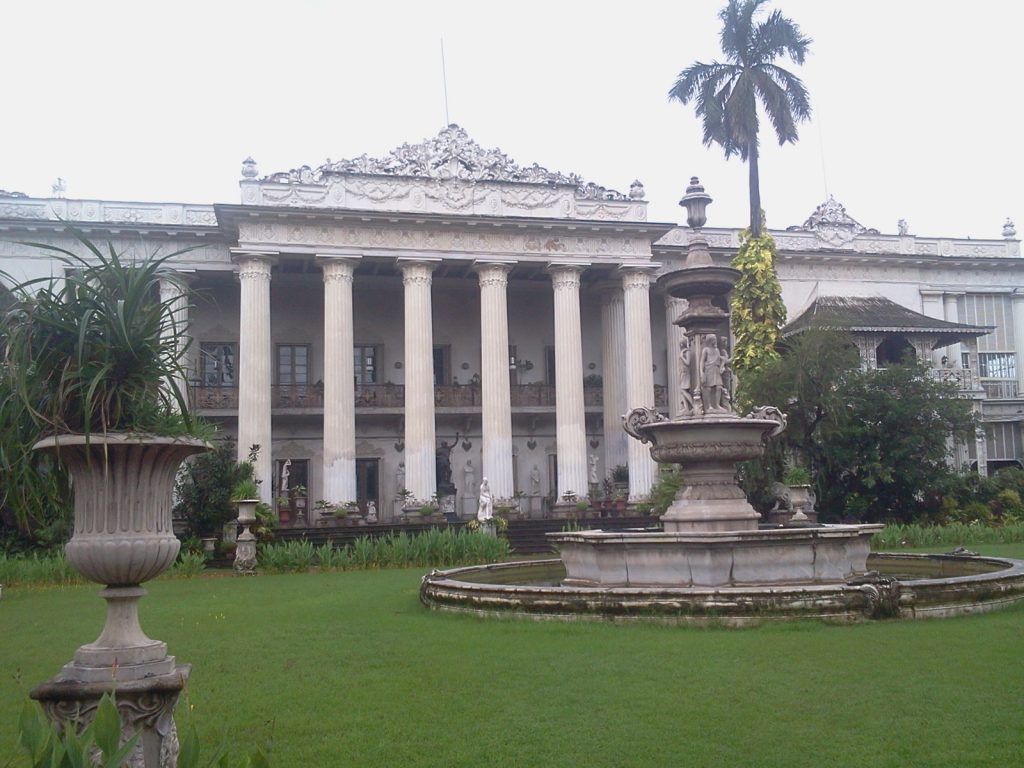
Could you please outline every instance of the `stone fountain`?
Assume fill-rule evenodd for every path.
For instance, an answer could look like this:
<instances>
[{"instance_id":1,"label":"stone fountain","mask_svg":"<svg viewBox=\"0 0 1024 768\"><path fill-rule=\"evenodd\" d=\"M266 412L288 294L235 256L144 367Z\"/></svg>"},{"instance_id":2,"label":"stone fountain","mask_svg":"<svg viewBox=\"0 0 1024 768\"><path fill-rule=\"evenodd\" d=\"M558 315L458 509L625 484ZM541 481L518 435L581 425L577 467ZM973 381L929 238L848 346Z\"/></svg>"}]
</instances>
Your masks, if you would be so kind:
<instances>
[{"instance_id":1,"label":"stone fountain","mask_svg":"<svg viewBox=\"0 0 1024 768\"><path fill-rule=\"evenodd\" d=\"M785 430L786 418L775 406L762 406L741 417L734 406L735 378L728 359L729 317L728 296L741 275L737 269L714 265L701 230L706 221L705 210L711 199L694 176L680 204L686 206L692 232L685 266L662 276L658 282L670 296L686 300L687 308L673 321L684 329L684 340L679 351L680 415L672 420L649 408L636 408L624 417L624 428L631 437L651 446L651 455L657 462L677 464L681 467L682 487L662 518L663 532L618 532L588 531L551 535L560 546L567 573L565 583L573 585L634 586L721 586L842 582L865 573L871 535L883 526L869 525L759 529L759 517L736 482L736 463L761 457L766 439Z\"/></svg>"},{"instance_id":2,"label":"stone fountain","mask_svg":"<svg viewBox=\"0 0 1024 768\"><path fill-rule=\"evenodd\" d=\"M855 621L867 618L946 616L997 609L1024 600L1024 561L960 555L870 554L868 542L881 525L760 526L759 517L736 482L736 463L761 457L766 439L786 429L786 417L774 406L761 406L742 416L734 410L735 376L728 366L729 294L739 278L739 271L714 264L701 231L710 198L694 177L682 201L692 230L685 266L658 279L668 295L687 300L687 307L674 322L685 330L679 354L679 415L671 420L651 408L638 408L623 417L626 433L649 446L656 462L680 466L682 486L661 520L662 530L578 531L547 534L560 550L560 559L490 564L432 572L422 579L420 599L432 608L497 616L522 615L572 619L589 618L656 620L690 623L720 622L738 626L770 619L814 617L831 621Z\"/></svg>"}]
</instances>

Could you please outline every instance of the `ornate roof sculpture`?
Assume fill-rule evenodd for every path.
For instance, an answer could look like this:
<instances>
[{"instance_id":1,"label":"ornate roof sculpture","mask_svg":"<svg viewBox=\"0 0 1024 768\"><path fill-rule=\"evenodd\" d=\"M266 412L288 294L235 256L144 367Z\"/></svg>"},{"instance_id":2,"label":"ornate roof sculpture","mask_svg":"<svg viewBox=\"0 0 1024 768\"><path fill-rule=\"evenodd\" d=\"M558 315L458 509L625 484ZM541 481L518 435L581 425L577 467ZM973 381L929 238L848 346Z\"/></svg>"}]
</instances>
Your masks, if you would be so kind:
<instances>
[{"instance_id":1,"label":"ornate roof sculpture","mask_svg":"<svg viewBox=\"0 0 1024 768\"><path fill-rule=\"evenodd\" d=\"M879 234L878 230L865 227L847 214L845 207L836 200L833 196L829 195L828 199L818 206L815 210L801 226L789 226L786 231L801 232L812 232L820 239L829 245L839 248L847 245L860 234Z\"/></svg>"},{"instance_id":2,"label":"ornate roof sculpture","mask_svg":"<svg viewBox=\"0 0 1024 768\"><path fill-rule=\"evenodd\" d=\"M499 149L485 149L471 139L463 128L453 124L419 144L404 144L380 159L363 156L321 164L316 168L306 165L260 178L253 158L247 158L242 165L243 204L255 204L481 214L619 220L646 220L643 184L634 180L627 194L586 181L579 175L552 171L540 165L521 166Z\"/></svg>"},{"instance_id":3,"label":"ornate roof sculpture","mask_svg":"<svg viewBox=\"0 0 1024 768\"><path fill-rule=\"evenodd\" d=\"M499 149L485 149L470 138L464 129L451 123L436 136L418 144L403 144L382 158L372 158L365 154L355 158L333 162L329 160L314 170L309 166L269 175L262 180L283 183L327 184L331 177L347 175L391 176L440 180L489 181L570 186L575 187L577 196L584 199L621 201L642 199L644 195L643 185L638 181L633 182L628 195L584 180L580 175L551 171L535 163L523 168Z\"/></svg>"}]
</instances>

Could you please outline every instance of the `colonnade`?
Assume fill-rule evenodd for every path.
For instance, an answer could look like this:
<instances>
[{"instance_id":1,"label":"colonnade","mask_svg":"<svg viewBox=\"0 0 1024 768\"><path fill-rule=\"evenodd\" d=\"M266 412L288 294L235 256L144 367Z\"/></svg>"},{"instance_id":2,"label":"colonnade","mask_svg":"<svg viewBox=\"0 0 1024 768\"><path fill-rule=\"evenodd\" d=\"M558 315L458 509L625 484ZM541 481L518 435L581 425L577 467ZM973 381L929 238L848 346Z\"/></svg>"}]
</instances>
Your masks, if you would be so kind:
<instances>
[{"instance_id":1,"label":"colonnade","mask_svg":"<svg viewBox=\"0 0 1024 768\"><path fill-rule=\"evenodd\" d=\"M625 438L620 416L636 406L654 407L653 363L649 300L650 283L649 266L622 267L620 280L606 285L602 292L602 335L606 467L626 462L630 472L630 498L641 498L650 492L656 469L646 447ZM355 259L319 254L324 286L324 499L340 503L356 499L352 291ZM405 402L404 437L405 487L417 500L430 499L436 492L432 304L432 274L440 259L398 258L403 281ZM264 500L270 502L272 483L270 280L275 253L235 250L240 286L238 457L244 460L253 444L261 447L255 470ZM560 498L570 495L585 498L589 485L584 399L580 284L586 263L549 263L554 309L557 489ZM480 303L483 472L496 499L514 496L511 403L508 363L509 337L507 299L508 275L515 262L480 259L473 265L479 281Z\"/></svg>"}]
</instances>

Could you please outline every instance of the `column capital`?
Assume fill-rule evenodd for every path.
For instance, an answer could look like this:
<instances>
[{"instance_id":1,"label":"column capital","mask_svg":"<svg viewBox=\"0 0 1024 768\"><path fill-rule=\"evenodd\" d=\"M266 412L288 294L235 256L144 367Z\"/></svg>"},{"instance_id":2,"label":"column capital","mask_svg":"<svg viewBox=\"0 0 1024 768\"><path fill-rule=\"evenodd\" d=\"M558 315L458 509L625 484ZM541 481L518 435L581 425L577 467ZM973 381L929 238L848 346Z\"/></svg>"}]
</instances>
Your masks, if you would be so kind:
<instances>
[{"instance_id":1,"label":"column capital","mask_svg":"<svg viewBox=\"0 0 1024 768\"><path fill-rule=\"evenodd\" d=\"M231 259L238 267L237 276L240 280L255 279L270 280L272 267L277 264L277 252L263 251L254 251L247 249L239 249L231 248Z\"/></svg>"},{"instance_id":2,"label":"column capital","mask_svg":"<svg viewBox=\"0 0 1024 768\"><path fill-rule=\"evenodd\" d=\"M484 287L489 285L502 287L507 286L508 279L508 275L514 267L517 262L509 261L474 260L472 270L478 274L480 287Z\"/></svg>"},{"instance_id":3,"label":"column capital","mask_svg":"<svg viewBox=\"0 0 1024 768\"><path fill-rule=\"evenodd\" d=\"M349 283L353 282L353 275L358 259L350 257L327 257L317 255L316 262L321 269L323 274L323 281L325 284L330 282L341 281Z\"/></svg>"},{"instance_id":4,"label":"column capital","mask_svg":"<svg viewBox=\"0 0 1024 768\"><path fill-rule=\"evenodd\" d=\"M235 247L229 249L232 262L240 265L247 262L256 261L262 261L272 265L276 265L278 261L279 252L275 251Z\"/></svg>"},{"instance_id":5,"label":"column capital","mask_svg":"<svg viewBox=\"0 0 1024 768\"><path fill-rule=\"evenodd\" d=\"M551 278L554 290L575 289L580 288L582 271L590 264L550 262L546 268Z\"/></svg>"},{"instance_id":6,"label":"column capital","mask_svg":"<svg viewBox=\"0 0 1024 768\"><path fill-rule=\"evenodd\" d=\"M399 258L397 261L403 276L403 285L413 285L417 284L430 286L432 279L432 272L441 262L441 258Z\"/></svg>"},{"instance_id":7,"label":"column capital","mask_svg":"<svg viewBox=\"0 0 1024 768\"><path fill-rule=\"evenodd\" d=\"M1012 289L1010 296L1013 303L1015 304L1024 301L1024 288L1020 287Z\"/></svg>"}]
</instances>

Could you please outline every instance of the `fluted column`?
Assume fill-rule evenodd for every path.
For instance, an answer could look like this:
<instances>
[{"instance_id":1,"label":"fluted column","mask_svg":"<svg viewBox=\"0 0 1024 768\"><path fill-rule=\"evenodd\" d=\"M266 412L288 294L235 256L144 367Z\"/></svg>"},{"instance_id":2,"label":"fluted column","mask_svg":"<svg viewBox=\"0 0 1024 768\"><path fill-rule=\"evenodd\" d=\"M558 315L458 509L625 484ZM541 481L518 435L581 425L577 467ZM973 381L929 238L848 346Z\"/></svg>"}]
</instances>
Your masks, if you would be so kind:
<instances>
[{"instance_id":1,"label":"fluted column","mask_svg":"<svg viewBox=\"0 0 1024 768\"><path fill-rule=\"evenodd\" d=\"M935 319L944 320L943 294L941 290L921 289L920 291L922 304L922 314ZM931 350L932 366L936 368L941 367L941 358L949 353L946 348Z\"/></svg>"},{"instance_id":2,"label":"fluted column","mask_svg":"<svg viewBox=\"0 0 1024 768\"><path fill-rule=\"evenodd\" d=\"M586 446L580 302L580 267L554 264L550 269L554 296L554 314L556 381L556 438L558 489L559 500L567 493L573 493L582 499L588 493L588 467Z\"/></svg>"},{"instance_id":3,"label":"fluted column","mask_svg":"<svg viewBox=\"0 0 1024 768\"><path fill-rule=\"evenodd\" d=\"M636 269L625 269L622 274L626 340L626 385L627 411L640 407L654 408L653 362L649 296L650 276L647 271ZM656 464L650 455L649 447L637 440L629 440L628 444L629 496L631 500L642 499L650 494L656 473Z\"/></svg>"},{"instance_id":4,"label":"fluted column","mask_svg":"<svg viewBox=\"0 0 1024 768\"><path fill-rule=\"evenodd\" d=\"M670 418L675 418L679 416L681 411L680 382L680 365L679 360L680 346L685 336L683 328L673 322L686 307L688 303L685 299L678 299L666 294L664 298L666 320L667 364L667 382L669 413Z\"/></svg>"},{"instance_id":5,"label":"fluted column","mask_svg":"<svg viewBox=\"0 0 1024 768\"><path fill-rule=\"evenodd\" d=\"M353 350L353 318L352 289L354 264L350 261L333 258L321 258L320 263L323 272L324 290L324 379L323 448L323 498L334 503L356 501L354 377Z\"/></svg>"},{"instance_id":6,"label":"fluted column","mask_svg":"<svg viewBox=\"0 0 1024 768\"><path fill-rule=\"evenodd\" d=\"M271 350L270 295L271 268L274 261L273 254L236 252L233 257L239 268L240 296L239 352L238 368L239 398L237 451L239 461L247 460L251 446L258 445L260 449L255 464L255 477L260 482L260 498L267 503L272 503L272 444L271 411L272 358Z\"/></svg>"},{"instance_id":7,"label":"fluted column","mask_svg":"<svg viewBox=\"0 0 1024 768\"><path fill-rule=\"evenodd\" d=\"M1018 397L1024 397L1024 288L1015 288L1011 296L1013 338L1017 378Z\"/></svg>"},{"instance_id":8,"label":"fluted column","mask_svg":"<svg viewBox=\"0 0 1024 768\"><path fill-rule=\"evenodd\" d=\"M515 492L513 485L512 431L508 347L507 275L512 265L500 263L477 263L480 288L481 330L482 424L482 450L483 476L487 478L494 498L511 498Z\"/></svg>"},{"instance_id":9,"label":"fluted column","mask_svg":"<svg viewBox=\"0 0 1024 768\"><path fill-rule=\"evenodd\" d=\"M958 323L960 322L957 302L958 296L963 294L947 293L943 297L943 301L945 320ZM948 347L947 352L948 358L953 367L957 368L961 368L961 344L956 344Z\"/></svg>"},{"instance_id":10,"label":"fluted column","mask_svg":"<svg viewBox=\"0 0 1024 768\"><path fill-rule=\"evenodd\" d=\"M172 379L188 405L188 390L186 376L187 362L184 355L188 342L189 313L188 285L184 276L178 275L172 277L162 278L159 282L160 301L169 307L171 318L171 324L164 329L164 338L170 338L173 334L178 337L177 351L181 372Z\"/></svg>"},{"instance_id":11,"label":"fluted column","mask_svg":"<svg viewBox=\"0 0 1024 768\"><path fill-rule=\"evenodd\" d=\"M405 447L406 488L416 500L430 500L436 492L435 441L435 423L431 291L433 262L419 260L400 260L404 289Z\"/></svg>"},{"instance_id":12,"label":"fluted column","mask_svg":"<svg viewBox=\"0 0 1024 768\"><path fill-rule=\"evenodd\" d=\"M602 334L602 374L603 424L606 472L610 473L615 467L627 465L627 436L622 427L622 416L627 412L626 403L625 374L626 367L625 354L626 339L623 298L621 286L608 287L602 294L601 314Z\"/></svg>"}]
</instances>

